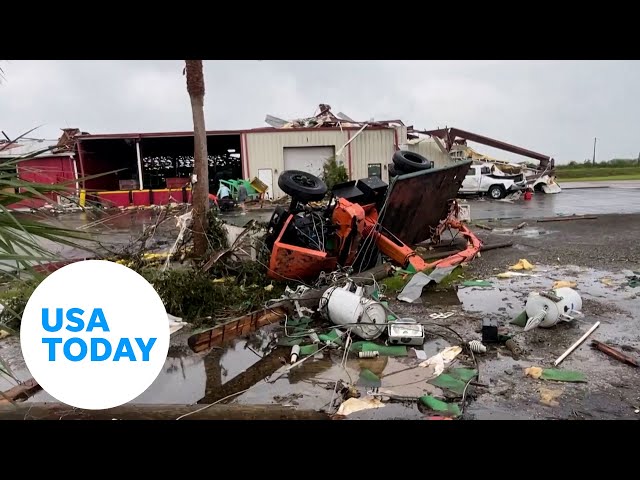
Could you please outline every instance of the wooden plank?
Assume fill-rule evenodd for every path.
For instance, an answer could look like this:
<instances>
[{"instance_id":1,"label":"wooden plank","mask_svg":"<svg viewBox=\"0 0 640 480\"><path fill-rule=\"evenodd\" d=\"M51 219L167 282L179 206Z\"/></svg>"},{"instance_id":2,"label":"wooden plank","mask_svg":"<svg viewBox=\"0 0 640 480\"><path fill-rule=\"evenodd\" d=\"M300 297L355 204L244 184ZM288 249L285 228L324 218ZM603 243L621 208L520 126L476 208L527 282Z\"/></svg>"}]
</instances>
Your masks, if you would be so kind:
<instances>
[{"instance_id":1,"label":"wooden plank","mask_svg":"<svg viewBox=\"0 0 640 480\"><path fill-rule=\"evenodd\" d=\"M192 335L188 340L189 347L196 353L204 351L214 347L223 347L236 338L249 333L269 324L276 323L284 319L289 310L283 305L279 305L253 312L241 317L222 324L205 331ZM238 328L241 322L246 322L246 327Z\"/></svg>"},{"instance_id":2,"label":"wooden plank","mask_svg":"<svg viewBox=\"0 0 640 480\"><path fill-rule=\"evenodd\" d=\"M4 392L0 396L0 405L5 404L9 404L14 401L27 399L42 389L36 380L32 378Z\"/></svg>"},{"instance_id":3,"label":"wooden plank","mask_svg":"<svg viewBox=\"0 0 640 480\"><path fill-rule=\"evenodd\" d=\"M613 348L608 345L603 343L596 340L592 340L591 345L594 348L621 362L635 367L639 366L637 362L634 358L619 351Z\"/></svg>"},{"instance_id":4,"label":"wooden plank","mask_svg":"<svg viewBox=\"0 0 640 480\"><path fill-rule=\"evenodd\" d=\"M21 403L14 405L10 404L0 406L0 420L111 420L115 419L124 420L175 420L183 415L190 414L183 420L326 420L330 417L325 413L312 410L298 410L294 408L277 405L211 405L204 409L205 405L133 405L129 404L110 409L100 410L89 410L75 409L67 405L56 403Z\"/></svg>"},{"instance_id":5,"label":"wooden plank","mask_svg":"<svg viewBox=\"0 0 640 480\"><path fill-rule=\"evenodd\" d=\"M597 219L597 216L589 216L587 215L583 216L579 216L576 215L572 216L568 216L552 217L539 219L536 221L540 223L547 222L567 221L576 220L590 220Z\"/></svg>"}]
</instances>

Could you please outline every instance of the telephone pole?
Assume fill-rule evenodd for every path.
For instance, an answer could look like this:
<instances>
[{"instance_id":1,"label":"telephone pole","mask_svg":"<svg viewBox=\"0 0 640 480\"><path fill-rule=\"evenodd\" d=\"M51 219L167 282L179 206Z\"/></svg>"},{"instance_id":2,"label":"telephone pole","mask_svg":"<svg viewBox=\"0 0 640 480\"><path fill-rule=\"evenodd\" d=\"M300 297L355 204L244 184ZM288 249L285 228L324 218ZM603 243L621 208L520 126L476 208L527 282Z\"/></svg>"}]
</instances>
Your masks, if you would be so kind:
<instances>
[{"instance_id":1,"label":"telephone pole","mask_svg":"<svg viewBox=\"0 0 640 480\"><path fill-rule=\"evenodd\" d=\"M593 156L592 164L595 166L596 158L596 144L597 138L594 138Z\"/></svg>"}]
</instances>

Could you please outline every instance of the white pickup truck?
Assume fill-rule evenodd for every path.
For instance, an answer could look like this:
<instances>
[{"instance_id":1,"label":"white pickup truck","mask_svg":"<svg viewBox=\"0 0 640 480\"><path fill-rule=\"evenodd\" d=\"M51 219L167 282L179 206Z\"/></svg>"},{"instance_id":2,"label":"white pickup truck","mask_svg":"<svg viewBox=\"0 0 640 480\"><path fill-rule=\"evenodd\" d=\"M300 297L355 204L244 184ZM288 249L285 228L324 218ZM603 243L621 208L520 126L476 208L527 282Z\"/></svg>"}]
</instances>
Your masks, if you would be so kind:
<instances>
[{"instance_id":1,"label":"white pickup truck","mask_svg":"<svg viewBox=\"0 0 640 480\"><path fill-rule=\"evenodd\" d=\"M482 165L472 165L469 170L462 183L459 193L468 195L475 194L486 195L493 199L500 199L512 193L527 189L527 184L523 174L513 175L507 175L503 172L498 170L495 165L480 164Z\"/></svg>"}]
</instances>

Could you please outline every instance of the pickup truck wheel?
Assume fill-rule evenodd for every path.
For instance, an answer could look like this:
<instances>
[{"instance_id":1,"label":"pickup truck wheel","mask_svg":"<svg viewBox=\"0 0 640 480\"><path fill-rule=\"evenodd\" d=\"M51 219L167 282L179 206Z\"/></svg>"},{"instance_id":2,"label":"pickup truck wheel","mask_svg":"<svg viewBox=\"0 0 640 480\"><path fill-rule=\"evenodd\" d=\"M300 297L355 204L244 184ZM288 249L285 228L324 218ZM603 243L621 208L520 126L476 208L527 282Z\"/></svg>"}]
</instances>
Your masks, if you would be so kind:
<instances>
[{"instance_id":1,"label":"pickup truck wheel","mask_svg":"<svg viewBox=\"0 0 640 480\"><path fill-rule=\"evenodd\" d=\"M406 173L412 173L418 171L429 169L431 166L430 161L425 158L425 157L414 152L403 150L399 150L394 153L392 159L397 169Z\"/></svg>"},{"instance_id":2,"label":"pickup truck wheel","mask_svg":"<svg viewBox=\"0 0 640 480\"><path fill-rule=\"evenodd\" d=\"M505 190L504 189L501 185L494 185L490 187L488 191L488 195L493 199L501 199L504 195Z\"/></svg>"},{"instance_id":3,"label":"pickup truck wheel","mask_svg":"<svg viewBox=\"0 0 640 480\"><path fill-rule=\"evenodd\" d=\"M278 179L278 185L282 191L289 195L293 198L301 202L310 202L322 200L326 194L328 189L326 184L319 178L307 172L295 170L288 170L281 173Z\"/></svg>"}]
</instances>

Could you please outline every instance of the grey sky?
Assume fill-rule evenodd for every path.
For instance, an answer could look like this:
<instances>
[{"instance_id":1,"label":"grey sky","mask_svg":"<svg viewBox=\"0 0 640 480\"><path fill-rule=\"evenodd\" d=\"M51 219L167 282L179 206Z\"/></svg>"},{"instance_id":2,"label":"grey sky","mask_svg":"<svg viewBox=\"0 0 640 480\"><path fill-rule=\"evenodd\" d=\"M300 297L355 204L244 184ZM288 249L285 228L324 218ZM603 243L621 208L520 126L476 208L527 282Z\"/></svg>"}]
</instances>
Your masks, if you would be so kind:
<instances>
[{"instance_id":1,"label":"grey sky","mask_svg":"<svg viewBox=\"0 0 640 480\"><path fill-rule=\"evenodd\" d=\"M205 108L207 130L264 127L264 116L270 114L287 119L312 115L320 102L330 104L335 113L342 111L356 120L400 118L408 125L426 129L453 126L489 136L553 156L560 163L592 157L593 138L598 137L597 159L638 157L640 145L640 61L206 61L205 66L206 95ZM57 139L61 127L77 127L92 133L111 133L192 130L191 111L182 70L184 62L180 61L8 61L1 64L6 77L0 86L0 129L11 135L17 135L35 126L45 124L33 136ZM498 157L519 160L524 158L471 144L479 150Z\"/></svg>"}]
</instances>

